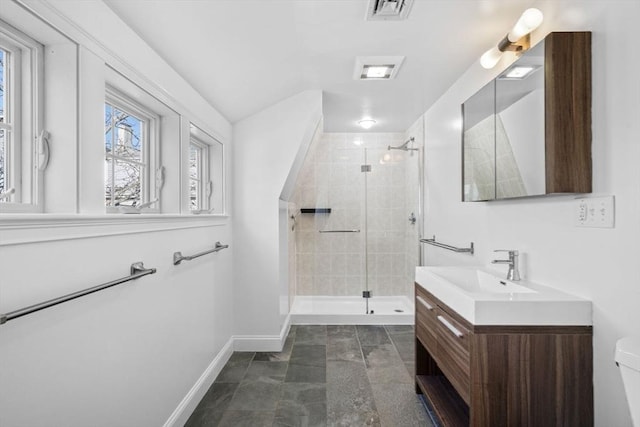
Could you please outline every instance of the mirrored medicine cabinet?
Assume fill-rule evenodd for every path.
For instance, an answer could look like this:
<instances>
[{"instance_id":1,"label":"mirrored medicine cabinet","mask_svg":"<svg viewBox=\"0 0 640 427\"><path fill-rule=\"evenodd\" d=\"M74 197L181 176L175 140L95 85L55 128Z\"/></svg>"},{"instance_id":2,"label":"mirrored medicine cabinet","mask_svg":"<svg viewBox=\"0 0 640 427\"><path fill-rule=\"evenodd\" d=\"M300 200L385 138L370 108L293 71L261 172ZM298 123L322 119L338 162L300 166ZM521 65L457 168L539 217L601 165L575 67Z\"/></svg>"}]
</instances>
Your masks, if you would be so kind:
<instances>
[{"instance_id":1,"label":"mirrored medicine cabinet","mask_svg":"<svg viewBox=\"0 0 640 427\"><path fill-rule=\"evenodd\" d=\"M488 201L560 193L591 193L591 32L553 32L525 53L514 63L462 104L463 125L462 146L462 201Z\"/></svg>"}]
</instances>

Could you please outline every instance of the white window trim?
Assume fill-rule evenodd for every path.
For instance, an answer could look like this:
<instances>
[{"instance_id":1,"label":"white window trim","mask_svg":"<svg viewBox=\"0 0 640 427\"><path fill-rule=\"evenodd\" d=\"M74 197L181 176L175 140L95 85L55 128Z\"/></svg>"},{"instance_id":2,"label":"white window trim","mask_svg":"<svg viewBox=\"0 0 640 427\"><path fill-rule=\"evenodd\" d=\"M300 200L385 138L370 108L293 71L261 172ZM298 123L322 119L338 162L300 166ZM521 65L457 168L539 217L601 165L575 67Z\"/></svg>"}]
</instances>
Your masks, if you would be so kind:
<instances>
[{"instance_id":1,"label":"white window trim","mask_svg":"<svg viewBox=\"0 0 640 427\"><path fill-rule=\"evenodd\" d=\"M123 206L122 207L106 206L105 207L107 213L160 213L160 193L162 185L162 179L158 179L162 172L159 156L160 150L160 116L148 108L138 103L111 86L107 86L105 93L105 103L129 113L145 122L145 130L148 136L146 143L142 148L142 162L145 166L141 175L141 190L142 194L141 205L146 206L142 209ZM154 202L148 206L144 205Z\"/></svg>"},{"instance_id":2,"label":"white window trim","mask_svg":"<svg viewBox=\"0 0 640 427\"><path fill-rule=\"evenodd\" d=\"M205 165L203 168L206 174L203 178L203 185L201 190L203 194L203 199L206 203L206 207L202 207L198 210L192 210L190 203L190 190L189 186L191 179L189 173L189 161L183 164L186 169L185 173L187 181L186 187L187 189L187 213L196 214L196 215L203 214L218 216L227 216L226 210L225 153L225 145L198 126L189 122L189 132L187 152L188 154L191 145L195 140L199 145L206 146L207 151L203 158ZM214 196L216 191L220 193L219 201L221 206L214 206ZM218 154L221 157L217 160L215 147L219 145ZM219 167L220 170L214 170L214 167Z\"/></svg>"},{"instance_id":3,"label":"white window trim","mask_svg":"<svg viewBox=\"0 0 640 427\"><path fill-rule=\"evenodd\" d=\"M115 215L111 214L93 215L59 214L5 214L0 219L0 248L8 246L47 242L75 240L100 237L127 235L152 232L178 230L224 226L228 225L228 217L219 215L150 214L146 215Z\"/></svg>"},{"instance_id":4,"label":"white window trim","mask_svg":"<svg viewBox=\"0 0 640 427\"><path fill-rule=\"evenodd\" d=\"M43 211L44 179L44 171L48 163L49 151L48 140L43 129L44 103L44 49L43 45L8 24L0 20L0 42L11 55L11 66L5 79L9 81L13 90L9 92L9 99L5 101L9 107L8 125L1 126L13 134L13 139L8 145L9 172L7 191L13 188L13 194L0 201L0 213L35 213Z\"/></svg>"},{"instance_id":5,"label":"white window trim","mask_svg":"<svg viewBox=\"0 0 640 427\"><path fill-rule=\"evenodd\" d=\"M207 213L211 207L212 185L210 174L210 162L211 164L209 144L192 135L190 138L190 149L193 144L199 151L199 155L197 167L198 175L195 179L198 183L197 188L197 195L199 203L199 209L191 209L191 204L189 204L191 213ZM189 174L189 183L194 179ZM189 191L189 198L191 194L191 191Z\"/></svg>"}]
</instances>

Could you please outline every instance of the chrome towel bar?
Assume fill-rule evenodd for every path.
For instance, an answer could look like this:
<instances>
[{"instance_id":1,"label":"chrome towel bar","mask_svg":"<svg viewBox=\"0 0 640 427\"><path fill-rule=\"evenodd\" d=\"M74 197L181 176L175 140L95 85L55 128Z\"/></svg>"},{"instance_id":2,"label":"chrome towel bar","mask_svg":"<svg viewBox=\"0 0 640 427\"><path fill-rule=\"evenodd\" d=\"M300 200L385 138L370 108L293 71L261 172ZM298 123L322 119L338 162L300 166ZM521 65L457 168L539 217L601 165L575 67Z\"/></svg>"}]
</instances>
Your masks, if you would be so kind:
<instances>
[{"instance_id":1,"label":"chrome towel bar","mask_svg":"<svg viewBox=\"0 0 640 427\"><path fill-rule=\"evenodd\" d=\"M156 268L145 269L142 262L137 262L130 265L130 275L125 277L108 282L89 288L46 301L4 314L0 314L0 324L4 324L8 321L63 303L114 286L148 275L156 273Z\"/></svg>"},{"instance_id":2,"label":"chrome towel bar","mask_svg":"<svg viewBox=\"0 0 640 427\"><path fill-rule=\"evenodd\" d=\"M456 252L461 253L470 253L472 256L474 253L474 244L472 241L469 248L460 248L456 247L436 241L435 234L432 239L420 239L420 242L428 244Z\"/></svg>"},{"instance_id":3,"label":"chrome towel bar","mask_svg":"<svg viewBox=\"0 0 640 427\"><path fill-rule=\"evenodd\" d=\"M343 230L337 229L339 230L319 230L319 233L360 233L360 229L347 229Z\"/></svg>"},{"instance_id":4,"label":"chrome towel bar","mask_svg":"<svg viewBox=\"0 0 640 427\"><path fill-rule=\"evenodd\" d=\"M220 251L229 247L229 245L223 245L219 242L215 242L215 248L208 250L189 256L183 256L181 252L175 252L173 255L173 264L178 265L184 260L189 261L204 255Z\"/></svg>"}]
</instances>

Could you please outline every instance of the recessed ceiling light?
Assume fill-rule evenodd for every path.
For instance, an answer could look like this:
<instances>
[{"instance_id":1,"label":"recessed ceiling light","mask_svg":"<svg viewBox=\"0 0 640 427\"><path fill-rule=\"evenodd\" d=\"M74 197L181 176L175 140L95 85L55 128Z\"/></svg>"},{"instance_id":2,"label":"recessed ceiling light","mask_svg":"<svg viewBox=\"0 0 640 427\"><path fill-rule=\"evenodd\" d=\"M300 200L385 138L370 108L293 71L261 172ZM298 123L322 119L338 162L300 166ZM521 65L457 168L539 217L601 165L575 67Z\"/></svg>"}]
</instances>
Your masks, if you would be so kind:
<instances>
[{"instance_id":1,"label":"recessed ceiling light","mask_svg":"<svg viewBox=\"0 0 640 427\"><path fill-rule=\"evenodd\" d=\"M392 71L395 65L384 65L378 66L370 65L366 65L362 68L365 73L365 77L361 78L389 78Z\"/></svg>"},{"instance_id":2,"label":"recessed ceiling light","mask_svg":"<svg viewBox=\"0 0 640 427\"><path fill-rule=\"evenodd\" d=\"M375 123L376 125L376 121L372 119L363 119L357 122L363 129L370 129Z\"/></svg>"},{"instance_id":3,"label":"recessed ceiling light","mask_svg":"<svg viewBox=\"0 0 640 427\"><path fill-rule=\"evenodd\" d=\"M401 65L404 60L405 56L372 56L370 57L356 57L355 65L353 75L354 80L390 80L395 78Z\"/></svg>"}]
</instances>

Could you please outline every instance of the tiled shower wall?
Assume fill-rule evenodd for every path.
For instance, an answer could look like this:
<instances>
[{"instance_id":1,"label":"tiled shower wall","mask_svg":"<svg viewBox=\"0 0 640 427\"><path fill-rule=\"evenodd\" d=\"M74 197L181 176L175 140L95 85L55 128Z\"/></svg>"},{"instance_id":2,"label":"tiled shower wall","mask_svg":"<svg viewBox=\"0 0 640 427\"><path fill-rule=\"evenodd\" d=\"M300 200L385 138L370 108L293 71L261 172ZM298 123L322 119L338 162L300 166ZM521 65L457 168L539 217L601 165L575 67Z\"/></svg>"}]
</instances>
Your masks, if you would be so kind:
<instances>
[{"instance_id":1,"label":"tiled shower wall","mask_svg":"<svg viewBox=\"0 0 640 427\"><path fill-rule=\"evenodd\" d=\"M295 207L291 213L296 217L295 245L296 281L296 295L360 296L367 281L374 296L397 295L411 296L414 270L417 260L417 225L410 224L408 219L412 211L417 217L418 171L418 152L389 151L386 147L401 145L406 139L404 134L363 134L327 133L314 140L298 178L293 199ZM299 213L300 208L331 208L330 214ZM365 191L365 174L360 169L365 163L366 148L366 164L371 165L371 171L367 173ZM365 220L368 232L365 252ZM320 231L339 231L326 233Z\"/></svg>"}]
</instances>

